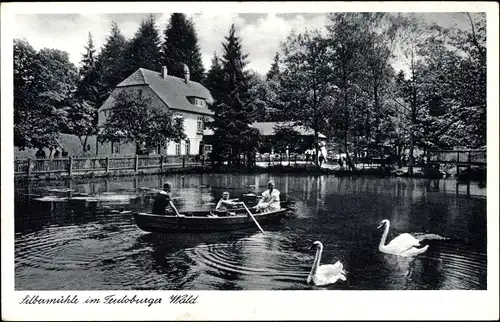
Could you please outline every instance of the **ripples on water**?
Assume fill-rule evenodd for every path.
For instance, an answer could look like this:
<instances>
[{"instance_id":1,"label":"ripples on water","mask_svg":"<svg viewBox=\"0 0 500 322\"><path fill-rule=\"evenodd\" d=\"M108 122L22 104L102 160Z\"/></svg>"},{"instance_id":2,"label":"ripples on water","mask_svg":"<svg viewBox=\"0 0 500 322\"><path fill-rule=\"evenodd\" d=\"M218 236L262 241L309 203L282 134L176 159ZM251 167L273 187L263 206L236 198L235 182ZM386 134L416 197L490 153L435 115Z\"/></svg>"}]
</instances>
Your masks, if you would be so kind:
<instances>
[{"instance_id":1,"label":"ripples on water","mask_svg":"<svg viewBox=\"0 0 500 322\"><path fill-rule=\"evenodd\" d=\"M453 191L454 181L429 182L425 180L282 176L274 178L278 189L293 201L297 216L282 225L264 227L266 235L253 230L208 234L155 234L143 232L136 227L131 214L121 210L148 210L151 206L151 194L145 193L141 187L161 187L162 178L122 179L112 182L67 182L75 192L102 195L103 191L122 194L118 202L82 207L63 202L37 202L32 197L54 194L53 187L16 187L15 285L18 290L107 290L115 289L208 290L355 289L359 290L412 289L486 289L486 201L484 197L468 196ZM176 202L180 210L207 209L219 198L222 190L229 190L234 198L245 192L262 192L268 176L207 176L192 175L170 177L175 189ZM377 248L382 232L375 228L385 218L392 220L388 241L404 232L435 233L452 239L432 245L426 253L412 260L380 253ZM321 263L328 264L341 260L348 272L347 281L320 288L305 283L314 259L314 252L308 249L314 240L321 240L325 246ZM129 203L123 201L126 195L134 196Z\"/></svg>"}]
</instances>

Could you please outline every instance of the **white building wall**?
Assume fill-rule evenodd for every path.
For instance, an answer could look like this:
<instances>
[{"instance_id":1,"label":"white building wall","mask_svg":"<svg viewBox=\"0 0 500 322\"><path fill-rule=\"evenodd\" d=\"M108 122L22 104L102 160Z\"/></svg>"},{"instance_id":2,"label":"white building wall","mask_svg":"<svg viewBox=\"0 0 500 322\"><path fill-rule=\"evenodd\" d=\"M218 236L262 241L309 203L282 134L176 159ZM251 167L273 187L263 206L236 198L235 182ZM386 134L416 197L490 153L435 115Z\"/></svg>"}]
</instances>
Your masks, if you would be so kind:
<instances>
[{"instance_id":1,"label":"white building wall","mask_svg":"<svg viewBox=\"0 0 500 322\"><path fill-rule=\"evenodd\" d=\"M186 140L182 140L180 144L180 155L195 155L199 154L199 147L203 137L202 131L198 131L198 117L204 118L204 116L198 114L188 113L188 112L172 110L173 114L178 114L182 116L184 120L184 130L189 141L189 152L187 149ZM177 151L178 151L176 147L177 143L173 142L169 142L166 147L166 155L177 155Z\"/></svg>"},{"instance_id":2,"label":"white building wall","mask_svg":"<svg viewBox=\"0 0 500 322\"><path fill-rule=\"evenodd\" d=\"M189 151L186 150L186 142L184 139L180 145L180 155L195 155L199 154L199 147L203 137L203 129L198 132L198 117L204 118L207 116L173 109L170 110L174 115L178 114L182 116L184 120L184 130L190 142L189 147ZM133 91L138 95L140 89L142 97L149 97L152 101L152 105L162 105L164 104L152 90L147 85L130 88L119 88L115 89L115 94L122 90ZM98 121L100 126L105 122L107 115L106 110L111 108L113 103L113 98L108 98L99 111ZM168 155L177 155L176 146L176 142L169 142L166 147L162 147L160 153Z\"/></svg>"}]
</instances>

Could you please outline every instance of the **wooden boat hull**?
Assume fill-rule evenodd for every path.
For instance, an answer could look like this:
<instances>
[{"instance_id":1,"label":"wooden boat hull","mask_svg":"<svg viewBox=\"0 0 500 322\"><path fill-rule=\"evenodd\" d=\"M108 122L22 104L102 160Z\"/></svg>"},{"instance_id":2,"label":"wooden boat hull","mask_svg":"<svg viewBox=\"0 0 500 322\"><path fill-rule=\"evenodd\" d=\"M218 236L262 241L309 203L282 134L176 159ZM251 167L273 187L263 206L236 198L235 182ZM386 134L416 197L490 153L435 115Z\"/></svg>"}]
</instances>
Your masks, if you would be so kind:
<instances>
[{"instance_id":1,"label":"wooden boat hull","mask_svg":"<svg viewBox=\"0 0 500 322\"><path fill-rule=\"evenodd\" d=\"M140 229L149 232L171 233L188 232L203 232L226 231L237 230L251 228L258 229L253 221L247 213L238 213L232 216L208 216L208 212L189 212L182 213L182 217L173 216L157 215L146 213L134 213L134 218L137 225ZM253 214L255 218L261 226L272 223L278 223L287 216L288 209L282 209L278 211L263 213L257 213Z\"/></svg>"}]
</instances>

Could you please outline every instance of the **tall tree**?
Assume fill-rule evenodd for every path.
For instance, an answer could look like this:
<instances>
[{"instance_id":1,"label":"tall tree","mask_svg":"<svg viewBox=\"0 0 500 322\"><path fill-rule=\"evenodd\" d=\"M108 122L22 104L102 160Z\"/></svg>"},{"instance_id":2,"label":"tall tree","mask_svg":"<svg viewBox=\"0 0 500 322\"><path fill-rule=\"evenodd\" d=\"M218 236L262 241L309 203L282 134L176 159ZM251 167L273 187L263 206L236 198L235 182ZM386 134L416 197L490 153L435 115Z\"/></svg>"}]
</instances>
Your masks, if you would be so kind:
<instances>
[{"instance_id":1,"label":"tall tree","mask_svg":"<svg viewBox=\"0 0 500 322\"><path fill-rule=\"evenodd\" d=\"M180 77L184 77L184 64L188 65L190 72L190 78L195 81L202 82L205 76L205 69L203 66L202 58L198 42L198 39L195 28L194 23L186 18L185 14L179 13L172 13L169 23L164 31L164 41L161 48L161 63L166 66L170 75Z\"/></svg>"},{"instance_id":2,"label":"tall tree","mask_svg":"<svg viewBox=\"0 0 500 322\"><path fill-rule=\"evenodd\" d=\"M71 104L76 87L78 76L76 67L70 62L68 53L58 50L45 48L37 52L30 46L28 42L16 39L14 43L14 129L15 145L21 147L46 147L56 145L59 131L62 125L67 122L65 107Z\"/></svg>"},{"instance_id":3,"label":"tall tree","mask_svg":"<svg viewBox=\"0 0 500 322\"><path fill-rule=\"evenodd\" d=\"M214 51L214 55L212 59L211 66L210 70L208 71L207 76L203 83L209 89L214 100L215 105L222 101L222 96L225 90L224 77L224 73L222 63L220 59Z\"/></svg>"},{"instance_id":4,"label":"tall tree","mask_svg":"<svg viewBox=\"0 0 500 322\"><path fill-rule=\"evenodd\" d=\"M100 107L119 83L129 76L128 71L125 65L126 61L126 51L125 51L127 43L116 22L112 22L110 34L107 38L97 58L96 67L101 78L99 92L99 99L96 106Z\"/></svg>"},{"instance_id":5,"label":"tall tree","mask_svg":"<svg viewBox=\"0 0 500 322\"><path fill-rule=\"evenodd\" d=\"M280 56L278 52L277 51L274 58L270 69L266 75L266 79L267 81L272 80L279 78L280 72L279 66Z\"/></svg>"},{"instance_id":6,"label":"tall tree","mask_svg":"<svg viewBox=\"0 0 500 322\"><path fill-rule=\"evenodd\" d=\"M353 170L355 166L352 161L350 148L359 131L362 127L357 123L361 121L359 108L364 106L363 101L360 102L360 95L362 98L362 90L360 82L363 78L364 53L366 49L366 43L362 26L365 21L365 17L360 13L339 13L329 15L329 24L327 25L329 44L331 49L331 53L330 59L333 65L333 73L334 83L337 89L337 104L334 106L339 108L335 112L338 117L331 119L334 123L334 127L340 138L347 158L347 164Z\"/></svg>"},{"instance_id":7,"label":"tall tree","mask_svg":"<svg viewBox=\"0 0 500 322\"><path fill-rule=\"evenodd\" d=\"M283 112L284 106L283 102L280 97L282 91L281 84L281 79L282 77L280 69L280 55L277 51L271 65L270 69L266 75L266 94L269 113L266 120L269 121L282 121L286 119Z\"/></svg>"},{"instance_id":8,"label":"tall tree","mask_svg":"<svg viewBox=\"0 0 500 322\"><path fill-rule=\"evenodd\" d=\"M142 21L139 28L132 39L128 44L126 51L126 75L130 75L138 69L141 68L147 69L155 71L160 71L161 62L160 45L160 38L154 16L151 14L148 18Z\"/></svg>"},{"instance_id":9,"label":"tall tree","mask_svg":"<svg viewBox=\"0 0 500 322\"><path fill-rule=\"evenodd\" d=\"M251 71L249 74L249 91L253 108L253 112L252 117L257 121L271 121L277 118L281 111L275 107L279 105L278 100L278 94L272 86L271 81L266 81L262 76L255 72Z\"/></svg>"},{"instance_id":10,"label":"tall tree","mask_svg":"<svg viewBox=\"0 0 500 322\"><path fill-rule=\"evenodd\" d=\"M243 53L240 37L236 36L236 30L233 23L228 34L225 38L226 42L222 44L223 48L222 64L224 75L224 80L227 87L225 98L228 101L232 101L231 94L234 90L238 91L239 97L244 103L249 97L249 83L248 85L249 80L248 71L246 70L248 54Z\"/></svg>"},{"instance_id":11,"label":"tall tree","mask_svg":"<svg viewBox=\"0 0 500 322\"><path fill-rule=\"evenodd\" d=\"M363 13L364 21L360 26L362 34L365 37L360 40L366 42L365 46L364 55L365 68L360 72L365 74L366 79L365 83L361 82L364 92L362 95L366 96L367 102L366 115L362 130L357 132L365 139L366 148L377 150L381 159L384 155L384 145L387 132L383 131L383 124L385 117L388 112L384 104L386 100L385 95L388 89L390 82L394 75L393 69L390 63L393 55L400 19L400 15L390 15L386 13Z\"/></svg>"},{"instance_id":12,"label":"tall tree","mask_svg":"<svg viewBox=\"0 0 500 322\"><path fill-rule=\"evenodd\" d=\"M332 73L331 68L328 63L330 54L327 40L322 37L318 31L306 31L305 33L290 36L283 45L284 56L282 76L281 80L282 92L282 98L285 102L286 113L300 124L313 129L314 133L314 146L317 156L319 149L319 134L323 125L323 121L326 109L325 103L328 96L332 94ZM316 165L319 165L316 158Z\"/></svg>"},{"instance_id":13,"label":"tall tree","mask_svg":"<svg viewBox=\"0 0 500 322\"><path fill-rule=\"evenodd\" d=\"M221 83L220 91L217 95L215 104L210 107L215 111L214 120L211 125L214 130L214 135L217 143L214 147L215 156L221 160L227 159L233 164L239 165L241 161L240 156L245 154L247 163L252 163L252 156L258 146L259 132L248 125L252 122L252 117L254 109L254 105L251 100L251 94L249 90L249 78L248 73L245 69L247 55L242 52L241 42L240 38L235 35L236 31L233 23L223 45L223 56L221 60L222 74L222 79Z\"/></svg>"},{"instance_id":14,"label":"tall tree","mask_svg":"<svg viewBox=\"0 0 500 322\"><path fill-rule=\"evenodd\" d=\"M68 117L70 123L74 123L69 126L69 130L74 134L84 138L82 144L85 148L87 144L88 135L94 134L97 130L97 110L100 106L99 93L101 78L97 69L95 49L91 33L89 31L87 44L81 62L81 66L79 70L80 77L75 95L77 100L68 108L72 110ZM90 119L90 123L86 122Z\"/></svg>"}]
</instances>

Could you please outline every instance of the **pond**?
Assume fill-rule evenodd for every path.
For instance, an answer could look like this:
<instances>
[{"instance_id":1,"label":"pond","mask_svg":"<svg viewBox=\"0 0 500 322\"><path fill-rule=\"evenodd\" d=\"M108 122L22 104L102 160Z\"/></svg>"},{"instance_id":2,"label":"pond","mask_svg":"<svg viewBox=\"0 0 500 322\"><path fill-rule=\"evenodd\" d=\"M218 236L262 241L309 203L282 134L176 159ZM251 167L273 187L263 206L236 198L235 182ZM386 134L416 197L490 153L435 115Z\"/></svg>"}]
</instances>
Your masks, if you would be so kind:
<instances>
[{"instance_id":1,"label":"pond","mask_svg":"<svg viewBox=\"0 0 500 322\"><path fill-rule=\"evenodd\" d=\"M486 289L487 264L486 203L486 189L475 183L459 184L453 179L430 180L426 179L324 176L195 174L187 175L124 177L109 179L77 180L33 184L17 183L15 189L15 290L303 290L310 289L387 290ZM279 192L290 202L294 215L281 224L264 228L265 234L260 233L257 228L231 232L195 234L157 234L140 231L129 211L147 211L151 209L153 194L149 188L160 188L163 182L170 181L173 186L173 196L180 211L212 209L225 189L235 198L247 192L262 193L269 179L273 179ZM432 243L426 252L412 259L381 253L378 247L383 232L377 226L383 218L391 221L388 241L402 233L431 233L451 239ZM306 284L316 253L309 248L316 239L325 245L321 264L333 264L340 259L347 273L347 280L323 287ZM87 195L98 198L99 202L86 202ZM71 192L72 200L66 199Z\"/></svg>"}]
</instances>

